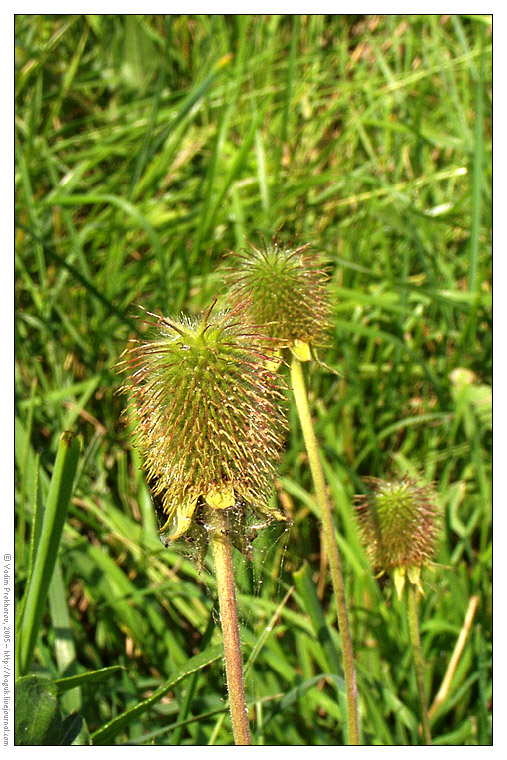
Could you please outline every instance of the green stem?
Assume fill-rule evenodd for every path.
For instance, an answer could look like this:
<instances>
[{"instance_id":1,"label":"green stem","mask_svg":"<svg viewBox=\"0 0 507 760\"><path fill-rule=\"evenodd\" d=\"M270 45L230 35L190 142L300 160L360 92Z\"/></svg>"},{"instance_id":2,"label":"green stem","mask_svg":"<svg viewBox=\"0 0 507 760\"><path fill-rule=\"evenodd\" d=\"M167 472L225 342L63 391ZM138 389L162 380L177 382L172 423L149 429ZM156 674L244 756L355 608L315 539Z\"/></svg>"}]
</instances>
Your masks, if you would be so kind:
<instances>
[{"instance_id":1,"label":"green stem","mask_svg":"<svg viewBox=\"0 0 507 760\"><path fill-rule=\"evenodd\" d=\"M213 510L215 522L211 535L211 541L215 563L215 569L220 610L220 616L223 637L227 683L231 717L235 745L251 745L243 676L243 671L236 602L232 549L232 543L229 535L227 517L223 510Z\"/></svg>"},{"instance_id":2,"label":"green stem","mask_svg":"<svg viewBox=\"0 0 507 760\"><path fill-rule=\"evenodd\" d=\"M421 706L421 718L424 741L427 746L432 744L431 736L428 710L424 685L422 656L419 629L417 607L417 587L409 581L407 590L408 598L408 618L410 634L414 657L414 664L417 684Z\"/></svg>"},{"instance_id":3,"label":"green stem","mask_svg":"<svg viewBox=\"0 0 507 760\"><path fill-rule=\"evenodd\" d=\"M359 744L359 726L357 706L357 692L352 641L348 617L340 557L335 535L331 509L328 500L325 482L307 396L301 362L293 355L291 365L291 381L296 405L302 429L322 522L326 550L328 557L332 582L336 599L338 622L342 643L343 663L347 697L348 729L349 745Z\"/></svg>"}]
</instances>

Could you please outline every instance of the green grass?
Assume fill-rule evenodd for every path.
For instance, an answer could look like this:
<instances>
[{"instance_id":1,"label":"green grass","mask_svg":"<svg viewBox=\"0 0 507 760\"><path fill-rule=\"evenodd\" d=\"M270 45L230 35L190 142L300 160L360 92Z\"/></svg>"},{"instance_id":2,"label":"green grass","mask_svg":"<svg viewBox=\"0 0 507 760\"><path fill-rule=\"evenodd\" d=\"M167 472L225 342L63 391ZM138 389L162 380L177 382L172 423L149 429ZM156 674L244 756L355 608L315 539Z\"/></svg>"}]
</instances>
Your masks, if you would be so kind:
<instances>
[{"instance_id":1,"label":"green grass","mask_svg":"<svg viewBox=\"0 0 507 760\"><path fill-rule=\"evenodd\" d=\"M328 463L326 474L334 500L357 663L362 735L364 744L420 744L417 691L405 618L390 584L373 578L359 542L350 504L364 477L416 471L437 484L442 508L442 541L434 573L427 573L420 622L429 703L439 689L473 594L480 602L448 695L431 725L435 744L491 744L491 21L490 17L384 16L16 16L16 24L16 594L20 600L27 583L62 431L81 433L83 448L30 671L55 679L121 664L98 683L85 681L64 695L63 710L79 709L92 735L169 683L165 698L134 714L110 740L116 744L232 744L223 688L223 665L213 657L220 640L212 574L199 572L184 554L159 543L150 495L120 417L123 403L114 366L129 337L143 329L138 306L159 314L196 313L222 291L226 252L269 237L284 223L283 237L311 243L329 259L335 330L322 358L339 376L314 365L308 380L318 436ZM319 525L302 439L293 409L276 495L294 520L289 531L269 529L256 538L252 564L237 555L240 609L254 745L325 745L342 743L345 720L334 607L328 575L322 565ZM186 662L203 653L193 671ZM315 628L326 621L324 638Z\"/></svg>"}]
</instances>

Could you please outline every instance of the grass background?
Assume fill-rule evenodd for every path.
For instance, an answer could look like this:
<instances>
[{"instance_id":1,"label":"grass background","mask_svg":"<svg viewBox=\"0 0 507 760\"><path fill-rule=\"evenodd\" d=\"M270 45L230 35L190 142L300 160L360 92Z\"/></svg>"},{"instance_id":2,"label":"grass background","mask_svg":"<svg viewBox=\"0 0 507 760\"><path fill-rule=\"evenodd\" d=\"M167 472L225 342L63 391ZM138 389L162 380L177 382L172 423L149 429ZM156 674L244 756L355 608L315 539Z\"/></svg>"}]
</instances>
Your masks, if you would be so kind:
<instances>
[{"instance_id":1,"label":"grass background","mask_svg":"<svg viewBox=\"0 0 507 760\"><path fill-rule=\"evenodd\" d=\"M360 477L419 472L437 484L442 510L442 541L434 572L427 573L421 618L427 690L432 700L440 685L472 596L479 596L478 608L448 696L432 723L435 744L488 744L491 739L491 18L478 16L16 16L16 290L16 598L26 585L34 504L44 503L61 432L80 431L84 446L32 670L56 677L117 664L125 666L101 684L65 694L64 709L80 709L92 732L151 693L192 656L220 642L212 575L199 573L183 552L164 548L158 539L151 498L120 417L123 405L114 364L130 336L140 330L137 305L164 314L197 313L222 291L227 252L270 237L284 223L283 237L311 243L330 260L334 332L322 359L340 375L312 366L307 377L339 529L357 664L364 744L419 744L417 693L405 619L388 583L372 578L352 517L352 496L363 490ZM302 438L293 411L275 496L294 520L291 529L267 529L256 539L253 564L237 556L241 619L254 744L325 745L343 743L343 685L332 664L340 645ZM111 741L141 744L230 744L232 740L224 697L221 661L182 680L149 711L135 718Z\"/></svg>"}]
</instances>

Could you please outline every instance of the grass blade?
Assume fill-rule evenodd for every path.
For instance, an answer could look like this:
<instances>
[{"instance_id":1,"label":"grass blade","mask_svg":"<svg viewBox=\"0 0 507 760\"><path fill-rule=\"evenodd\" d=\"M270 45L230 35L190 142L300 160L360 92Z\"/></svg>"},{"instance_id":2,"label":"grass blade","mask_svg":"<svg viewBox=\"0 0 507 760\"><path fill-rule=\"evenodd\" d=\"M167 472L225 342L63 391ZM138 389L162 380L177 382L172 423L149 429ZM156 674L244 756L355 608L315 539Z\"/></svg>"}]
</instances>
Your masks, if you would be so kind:
<instances>
[{"instance_id":1,"label":"grass blade","mask_svg":"<svg viewBox=\"0 0 507 760\"><path fill-rule=\"evenodd\" d=\"M470 258L469 289L472 294L477 290L479 249L480 243L480 228L482 204L484 147L483 133L484 127L483 119L484 107L484 84L485 36L483 31L481 54L479 66L479 79L477 83L477 94L474 139L474 146L472 180L472 219L470 237Z\"/></svg>"},{"instance_id":2,"label":"grass blade","mask_svg":"<svg viewBox=\"0 0 507 760\"><path fill-rule=\"evenodd\" d=\"M59 673L66 673L70 676L76 672L77 664L76 659L76 649L73 637L66 592L61 565L57 557L57 559L48 593L48 598L52 625L55 633L55 654ZM77 690L65 695L63 705L66 712L79 711L82 707L80 690Z\"/></svg>"},{"instance_id":3,"label":"grass blade","mask_svg":"<svg viewBox=\"0 0 507 760\"><path fill-rule=\"evenodd\" d=\"M309 565L305 563L301 569L293 573L294 582L298 593L303 601L304 608L309 616L317 638L320 643L325 655L331 673L340 675L341 671L339 656L332 640L324 614L319 600L317 594L316 589L311 577L311 570Z\"/></svg>"},{"instance_id":4,"label":"grass blade","mask_svg":"<svg viewBox=\"0 0 507 760\"><path fill-rule=\"evenodd\" d=\"M93 744L108 744L112 738L118 734L128 724L155 704L178 683L187 676L219 659L223 654L223 646L215 646L189 659L185 666L175 674L161 687L148 698L139 703L133 708L124 712L106 724L92 735Z\"/></svg>"},{"instance_id":5,"label":"grass blade","mask_svg":"<svg viewBox=\"0 0 507 760\"><path fill-rule=\"evenodd\" d=\"M54 680L54 683L57 687L58 693L64 693L72 689L86 685L98 683L114 673L124 670L123 666L116 665L91 671L77 675Z\"/></svg>"},{"instance_id":6,"label":"grass blade","mask_svg":"<svg viewBox=\"0 0 507 760\"><path fill-rule=\"evenodd\" d=\"M49 491L36 558L29 582L20 634L20 676L27 673L31 662L45 606L47 596L55 564L68 506L71 498L81 446L81 440L66 431L61 438Z\"/></svg>"}]
</instances>

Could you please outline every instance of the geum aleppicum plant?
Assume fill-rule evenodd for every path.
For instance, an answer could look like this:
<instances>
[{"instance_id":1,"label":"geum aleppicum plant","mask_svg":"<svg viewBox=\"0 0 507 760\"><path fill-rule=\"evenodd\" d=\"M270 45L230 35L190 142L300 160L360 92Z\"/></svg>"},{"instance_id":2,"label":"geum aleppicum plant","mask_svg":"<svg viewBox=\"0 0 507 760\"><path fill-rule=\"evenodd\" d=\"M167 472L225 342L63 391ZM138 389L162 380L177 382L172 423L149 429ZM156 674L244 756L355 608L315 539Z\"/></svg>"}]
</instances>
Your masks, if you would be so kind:
<instances>
[{"instance_id":1,"label":"geum aleppicum plant","mask_svg":"<svg viewBox=\"0 0 507 760\"><path fill-rule=\"evenodd\" d=\"M359 733L356 682L353 651L340 558L329 500L305 386L302 364L316 357L315 347L325 344L331 325L327 276L319 256L310 250L310 244L294 247L288 247L278 242L276 234L271 243L259 249L250 244L250 251L232 254L236 265L231 267L228 279L231 289L229 296L234 305L248 299L246 306L251 322L263 326L265 333L273 339L273 358L289 349L291 382L314 483L337 608L337 614L342 643L344 674L346 682L348 739L350 744L359 744Z\"/></svg>"},{"instance_id":2,"label":"geum aleppicum plant","mask_svg":"<svg viewBox=\"0 0 507 760\"><path fill-rule=\"evenodd\" d=\"M409 630L413 649L415 672L421 707L421 722L425 744L432 744L427 703L424 686L423 667L417 609L417 594L423 592L421 577L422 569L431 564L437 545L439 530L439 513L436 494L432 486L418 483L413 479L405 476L397 480L364 479L370 492L355 497L356 513L363 541L373 567L378 575L391 574L400 601L406 588Z\"/></svg>"},{"instance_id":3,"label":"geum aleppicum plant","mask_svg":"<svg viewBox=\"0 0 507 760\"><path fill-rule=\"evenodd\" d=\"M266 351L267 339L245 322L241 304L227 313L214 311L215 302L201 317L173 319L158 316L153 337L147 342L131 342L119 366L129 375L121 389L129 396L128 417L133 429L134 442L140 451L153 493L160 497L166 522L161 531L174 528L169 540L186 537L198 544L202 562L209 542L213 551L222 630L231 717L235 742L238 746L251 744L246 705L236 604L232 551L233 544L243 552L248 550L244 510L256 511L265 519L284 519L283 515L270 505L276 463L282 443L281 432L285 426L282 408L281 380L271 370Z\"/></svg>"}]
</instances>

